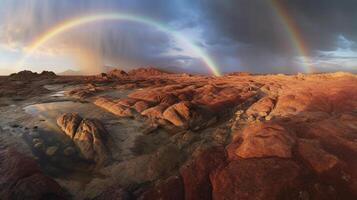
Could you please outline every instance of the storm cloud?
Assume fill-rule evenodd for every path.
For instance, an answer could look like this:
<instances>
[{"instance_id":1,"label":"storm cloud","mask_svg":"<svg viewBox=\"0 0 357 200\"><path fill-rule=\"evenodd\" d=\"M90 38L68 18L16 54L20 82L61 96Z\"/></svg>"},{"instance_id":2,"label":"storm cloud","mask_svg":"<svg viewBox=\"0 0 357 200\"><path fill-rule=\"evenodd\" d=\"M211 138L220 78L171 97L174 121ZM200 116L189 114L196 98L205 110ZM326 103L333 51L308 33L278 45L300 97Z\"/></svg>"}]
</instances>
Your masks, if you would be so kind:
<instances>
[{"instance_id":1,"label":"storm cloud","mask_svg":"<svg viewBox=\"0 0 357 200\"><path fill-rule=\"evenodd\" d=\"M0 11L0 47L21 51L26 45L40 34L62 21L71 18L95 13L118 12L123 12L146 17L166 26L175 31L179 32L202 48L216 63L223 72L236 71L249 71L255 73L294 73L303 70L300 56L293 45L280 16L276 11L273 0L227 0L223 1L209 0L198 0L194 1L186 0L147 0L63 0L59 1L53 0L2 0ZM77 60L74 65L92 66L91 71L100 70L98 66L111 65L127 69L145 65L155 65L163 68L182 69L186 71L208 73L204 63L188 50L176 43L172 35L161 32L152 27L142 24L130 22L104 22L90 25L72 30L51 42L42 51L67 53ZM323 71L335 71L339 70L356 71L357 61L356 57L357 23L355 23L357 2L352 0L337 1L329 0L278 0L274 2L282 6L296 25L309 51L309 57L317 69Z\"/></svg>"}]
</instances>

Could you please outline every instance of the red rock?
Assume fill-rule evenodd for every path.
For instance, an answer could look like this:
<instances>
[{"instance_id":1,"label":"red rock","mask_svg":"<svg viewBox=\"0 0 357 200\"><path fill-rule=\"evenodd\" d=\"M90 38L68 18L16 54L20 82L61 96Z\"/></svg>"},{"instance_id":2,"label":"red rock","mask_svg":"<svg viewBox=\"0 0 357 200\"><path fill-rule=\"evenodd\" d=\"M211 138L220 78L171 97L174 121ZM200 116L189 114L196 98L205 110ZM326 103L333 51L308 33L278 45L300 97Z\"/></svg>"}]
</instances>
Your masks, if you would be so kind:
<instances>
[{"instance_id":1,"label":"red rock","mask_svg":"<svg viewBox=\"0 0 357 200\"><path fill-rule=\"evenodd\" d=\"M185 197L186 200L207 199L211 199L212 197L211 193L212 187L209 179L209 175L212 171L225 164L225 152L223 148L218 147L214 147L205 151L199 155L192 161L181 167L180 171L183 181L184 185Z\"/></svg>"},{"instance_id":2,"label":"red rock","mask_svg":"<svg viewBox=\"0 0 357 200\"><path fill-rule=\"evenodd\" d=\"M39 167L34 160L17 152L14 150L0 150L0 199L31 199L35 200L38 199L67 199L62 188L53 180L43 174Z\"/></svg>"},{"instance_id":3,"label":"red rock","mask_svg":"<svg viewBox=\"0 0 357 200\"><path fill-rule=\"evenodd\" d=\"M292 191L299 191L300 182L299 178L300 174L300 169L298 165L292 161L288 160L281 160L274 158L268 159L252 159L233 161L224 167L219 168L210 175L210 179L213 187L212 198L217 200L254 199L274 200L277 199L294 199L295 194Z\"/></svg>"},{"instance_id":4,"label":"red rock","mask_svg":"<svg viewBox=\"0 0 357 200\"><path fill-rule=\"evenodd\" d=\"M138 100L127 98L126 99L122 99L117 102L117 103L126 107L129 107L134 105L137 101Z\"/></svg>"},{"instance_id":5,"label":"red rock","mask_svg":"<svg viewBox=\"0 0 357 200\"><path fill-rule=\"evenodd\" d=\"M235 153L239 156L245 158L271 157L272 156L287 158L291 157L292 154L291 149L295 142L294 138L290 132L283 127L277 124L267 123L253 123L245 127L241 136L243 140L242 144L237 148Z\"/></svg>"},{"instance_id":6,"label":"red rock","mask_svg":"<svg viewBox=\"0 0 357 200\"><path fill-rule=\"evenodd\" d=\"M160 104L158 105L147 109L142 112L141 113L141 114L150 118L157 119L161 119L163 118L163 114L165 110L168 106L169 105L164 104Z\"/></svg>"},{"instance_id":7,"label":"red rock","mask_svg":"<svg viewBox=\"0 0 357 200\"><path fill-rule=\"evenodd\" d=\"M192 105L188 102L181 102L176 104L175 104L166 109L164 113L163 114L164 119L168 120L176 126L187 127L191 116L192 115L190 110L191 106Z\"/></svg>"},{"instance_id":8,"label":"red rock","mask_svg":"<svg viewBox=\"0 0 357 200\"><path fill-rule=\"evenodd\" d=\"M110 99L103 97L98 97L94 102L94 104L105 109L114 114L121 117L129 117L133 116L133 112L127 107L115 102L110 100Z\"/></svg>"}]
</instances>

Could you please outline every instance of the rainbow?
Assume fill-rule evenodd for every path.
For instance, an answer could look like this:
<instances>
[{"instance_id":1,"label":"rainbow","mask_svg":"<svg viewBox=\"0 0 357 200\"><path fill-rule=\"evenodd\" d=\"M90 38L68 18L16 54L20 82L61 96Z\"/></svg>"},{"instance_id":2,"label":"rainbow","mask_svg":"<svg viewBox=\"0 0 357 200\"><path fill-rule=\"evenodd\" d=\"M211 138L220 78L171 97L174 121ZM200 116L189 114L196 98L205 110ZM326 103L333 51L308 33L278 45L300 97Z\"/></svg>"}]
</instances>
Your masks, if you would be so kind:
<instances>
[{"instance_id":1,"label":"rainbow","mask_svg":"<svg viewBox=\"0 0 357 200\"><path fill-rule=\"evenodd\" d=\"M196 54L201 58L208 68L214 75L219 76L221 75L219 69L212 59L199 47L179 33L171 30L165 26L159 23L144 17L120 13L107 13L103 14L98 14L83 16L65 21L53 27L39 36L26 48L26 53L23 58L19 61L18 66L22 66L25 61L39 48L47 42L59 35L75 27L86 24L100 21L115 20L123 20L136 22L145 24L154 27L158 30L174 36L176 40L181 42L186 45Z\"/></svg>"},{"instance_id":2,"label":"rainbow","mask_svg":"<svg viewBox=\"0 0 357 200\"><path fill-rule=\"evenodd\" d=\"M277 15L281 22L285 28L286 33L290 38L292 45L296 50L299 55L303 59L303 63L304 71L308 73L312 73L316 70L314 68L310 63L309 65L310 61L309 59L310 53L307 45L306 45L300 30L298 26L289 14L286 7L281 3L277 0L270 0L273 9Z\"/></svg>"}]
</instances>

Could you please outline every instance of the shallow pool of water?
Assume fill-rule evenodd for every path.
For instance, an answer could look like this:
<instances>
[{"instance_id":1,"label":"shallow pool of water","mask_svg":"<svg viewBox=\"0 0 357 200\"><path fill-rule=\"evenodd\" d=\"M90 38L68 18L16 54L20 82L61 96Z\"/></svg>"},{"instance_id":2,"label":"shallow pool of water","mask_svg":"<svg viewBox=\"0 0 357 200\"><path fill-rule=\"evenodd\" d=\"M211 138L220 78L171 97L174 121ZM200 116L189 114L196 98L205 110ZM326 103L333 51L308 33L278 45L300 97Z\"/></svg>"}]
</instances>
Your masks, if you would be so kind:
<instances>
[{"instance_id":1,"label":"shallow pool of water","mask_svg":"<svg viewBox=\"0 0 357 200\"><path fill-rule=\"evenodd\" d=\"M77 113L85 118L94 118L102 120L105 120L113 117L111 114L106 112L101 109L90 103L85 103L69 101L62 101L58 102L42 103L30 105L23 108L25 112L35 117L45 121L47 126L52 129L58 130L56 122L57 118L61 115L67 113Z\"/></svg>"}]
</instances>

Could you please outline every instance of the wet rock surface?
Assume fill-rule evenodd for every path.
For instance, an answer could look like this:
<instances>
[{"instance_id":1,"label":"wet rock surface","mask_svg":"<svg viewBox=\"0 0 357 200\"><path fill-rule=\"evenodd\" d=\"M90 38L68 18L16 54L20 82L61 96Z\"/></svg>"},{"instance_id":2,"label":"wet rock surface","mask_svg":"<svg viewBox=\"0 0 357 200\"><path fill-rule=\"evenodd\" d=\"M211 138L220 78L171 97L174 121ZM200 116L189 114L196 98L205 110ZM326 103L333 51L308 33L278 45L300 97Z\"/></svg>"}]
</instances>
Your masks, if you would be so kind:
<instances>
[{"instance_id":1,"label":"wet rock surface","mask_svg":"<svg viewBox=\"0 0 357 200\"><path fill-rule=\"evenodd\" d=\"M6 152L16 147L35 159L19 158L17 154L0 153L0 171L3 175L0 179L1 195L12 195L18 199L37 199L45 196L74 199L287 199L357 199L357 79L355 75L344 73L301 75L253 75L236 73L221 77L215 77L169 73L151 68L134 70L128 73L118 70L96 76L64 78L56 76L50 81L36 78L30 83L23 80L35 75L27 72L17 75L18 79L1 78L0 90L14 93L4 93L0 99L0 150ZM21 109L35 103L52 102L30 107L37 109L28 113ZM15 101L16 93L25 95L21 101ZM50 95L63 91L64 96L59 98ZM30 92L23 89L24 84L28 85ZM52 77L51 73L44 73L44 77ZM61 84L57 88L50 84Z\"/></svg>"}]
</instances>

